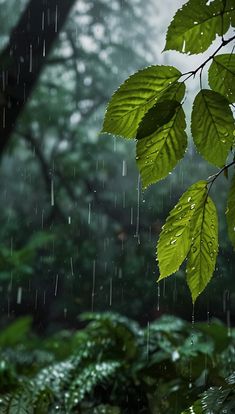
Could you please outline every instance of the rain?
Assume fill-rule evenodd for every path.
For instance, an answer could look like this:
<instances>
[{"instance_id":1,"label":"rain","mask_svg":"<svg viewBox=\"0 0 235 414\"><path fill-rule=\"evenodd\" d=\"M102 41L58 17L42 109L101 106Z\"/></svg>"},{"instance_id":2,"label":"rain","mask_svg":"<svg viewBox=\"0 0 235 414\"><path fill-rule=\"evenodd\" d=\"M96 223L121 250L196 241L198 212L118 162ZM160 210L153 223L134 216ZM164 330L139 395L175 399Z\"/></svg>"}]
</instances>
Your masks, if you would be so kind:
<instances>
[{"instance_id":1,"label":"rain","mask_svg":"<svg viewBox=\"0 0 235 414\"><path fill-rule=\"evenodd\" d=\"M168 27L178 9L184 8L187 0L129 0L0 0L0 130L1 136L0 153L1 240L0 249L0 413L18 413L144 414L235 413L235 255L228 236L225 213L227 196L232 180L232 170L221 170L206 161L196 150L190 128L190 119L193 101L200 87L209 88L206 71L187 80L188 74L204 62L219 45L219 34L204 54L184 54L188 41L183 42L182 53L171 50L163 51ZM105 132L103 125L106 112L113 93L134 73L152 65L174 66L183 73L187 89L183 103L186 116L188 144L185 156L165 178L145 188L140 170L136 139L128 139ZM187 283L187 258L173 275L157 282L160 275L160 261L157 252L160 235L168 216L184 193L193 183L209 178L213 184L209 192L217 206L219 221L219 252L213 277L194 305ZM179 255L177 242L185 228L176 231L169 243ZM187 199L191 213L197 209L197 204L190 195ZM225 44L224 53L233 53L232 44ZM217 0L203 1L205 7L210 7ZM228 29L227 38L234 35L233 29ZM233 167L234 159L231 154L229 166Z\"/></svg>"}]
</instances>

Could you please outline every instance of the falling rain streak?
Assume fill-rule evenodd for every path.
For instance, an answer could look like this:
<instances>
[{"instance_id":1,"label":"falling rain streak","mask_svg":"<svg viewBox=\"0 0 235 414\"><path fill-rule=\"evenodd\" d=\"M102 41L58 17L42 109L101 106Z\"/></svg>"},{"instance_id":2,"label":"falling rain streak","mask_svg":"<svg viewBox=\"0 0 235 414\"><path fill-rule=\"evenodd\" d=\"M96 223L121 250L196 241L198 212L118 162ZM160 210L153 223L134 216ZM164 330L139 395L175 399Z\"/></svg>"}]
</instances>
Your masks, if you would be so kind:
<instances>
[{"instance_id":1,"label":"falling rain streak","mask_svg":"<svg viewBox=\"0 0 235 414\"><path fill-rule=\"evenodd\" d=\"M55 205L54 192L54 182L52 178L51 183L51 206L54 206Z\"/></svg>"},{"instance_id":2,"label":"falling rain streak","mask_svg":"<svg viewBox=\"0 0 235 414\"><path fill-rule=\"evenodd\" d=\"M70 261L71 275L73 278L74 274L73 261L73 259L71 256Z\"/></svg>"},{"instance_id":3,"label":"falling rain streak","mask_svg":"<svg viewBox=\"0 0 235 414\"><path fill-rule=\"evenodd\" d=\"M88 206L88 225L92 224L91 223L91 203L89 203Z\"/></svg>"},{"instance_id":4,"label":"falling rain streak","mask_svg":"<svg viewBox=\"0 0 235 414\"><path fill-rule=\"evenodd\" d=\"M17 304L21 304L22 300L22 287L18 287L17 294Z\"/></svg>"},{"instance_id":5,"label":"falling rain streak","mask_svg":"<svg viewBox=\"0 0 235 414\"><path fill-rule=\"evenodd\" d=\"M58 288L58 283L59 275L57 274L56 276L55 283L54 296L57 296Z\"/></svg>"},{"instance_id":6,"label":"falling rain streak","mask_svg":"<svg viewBox=\"0 0 235 414\"><path fill-rule=\"evenodd\" d=\"M30 48L29 51L29 71L31 74L33 67L33 47L31 43L29 47Z\"/></svg>"},{"instance_id":7,"label":"falling rain streak","mask_svg":"<svg viewBox=\"0 0 235 414\"><path fill-rule=\"evenodd\" d=\"M138 242L139 245L140 243L140 235L139 231L140 221L140 202L141 184L141 180L140 173L138 177L137 188L137 209L136 224L136 228L135 237L137 238Z\"/></svg>"},{"instance_id":8,"label":"falling rain streak","mask_svg":"<svg viewBox=\"0 0 235 414\"><path fill-rule=\"evenodd\" d=\"M122 163L122 175L124 178L127 174L127 164L125 160L123 160Z\"/></svg>"},{"instance_id":9,"label":"falling rain streak","mask_svg":"<svg viewBox=\"0 0 235 414\"><path fill-rule=\"evenodd\" d=\"M112 300L113 288L113 280L114 279L110 278L110 287L109 291L110 289L109 296L109 305L111 308L112 304Z\"/></svg>"},{"instance_id":10,"label":"falling rain streak","mask_svg":"<svg viewBox=\"0 0 235 414\"><path fill-rule=\"evenodd\" d=\"M95 291L96 275L96 262L97 261L93 260L93 264L92 277L92 286L91 303L91 308L92 312L94 311L94 307Z\"/></svg>"}]
</instances>

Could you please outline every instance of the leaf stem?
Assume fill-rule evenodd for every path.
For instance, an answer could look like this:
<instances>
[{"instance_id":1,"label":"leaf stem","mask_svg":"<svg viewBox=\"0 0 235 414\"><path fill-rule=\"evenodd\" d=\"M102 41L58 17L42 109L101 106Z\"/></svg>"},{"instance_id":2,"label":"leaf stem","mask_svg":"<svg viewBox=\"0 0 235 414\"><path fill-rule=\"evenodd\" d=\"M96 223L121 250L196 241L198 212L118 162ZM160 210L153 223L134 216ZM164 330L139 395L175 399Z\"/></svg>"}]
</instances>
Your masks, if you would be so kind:
<instances>
[{"instance_id":1,"label":"leaf stem","mask_svg":"<svg viewBox=\"0 0 235 414\"><path fill-rule=\"evenodd\" d=\"M234 40L235 40L235 35L226 40L222 38L221 44L218 47L202 64L198 66L195 70L187 72L181 75L184 76L189 75L184 81L184 82L190 78L191 76L195 77L195 76L200 69L201 72L199 73L202 73L204 67L209 61L213 59L218 52L225 46Z\"/></svg>"},{"instance_id":2,"label":"leaf stem","mask_svg":"<svg viewBox=\"0 0 235 414\"><path fill-rule=\"evenodd\" d=\"M235 160L233 160L233 161L226 165L222 168L215 174L209 177L208 176L208 180L207 178L209 186L208 191L208 195L210 191L213 184L218 177L226 170L232 166L235 165Z\"/></svg>"}]
</instances>

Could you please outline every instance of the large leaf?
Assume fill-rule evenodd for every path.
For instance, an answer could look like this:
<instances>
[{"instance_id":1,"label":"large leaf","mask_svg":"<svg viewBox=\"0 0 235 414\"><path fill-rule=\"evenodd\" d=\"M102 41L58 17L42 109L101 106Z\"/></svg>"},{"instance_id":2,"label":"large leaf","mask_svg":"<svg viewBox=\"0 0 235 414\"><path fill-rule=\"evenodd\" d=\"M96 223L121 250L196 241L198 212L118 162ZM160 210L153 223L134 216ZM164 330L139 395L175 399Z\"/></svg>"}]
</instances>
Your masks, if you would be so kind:
<instances>
[{"instance_id":1,"label":"large leaf","mask_svg":"<svg viewBox=\"0 0 235 414\"><path fill-rule=\"evenodd\" d=\"M139 139L137 143L137 155L136 157L138 166L141 173L142 184L144 188L153 183L167 176L170 171L174 168L177 163L184 155L187 145L187 136L185 132L186 125L184 112L179 103L176 107L169 105L168 117L174 110L175 113L170 121L166 124L159 127L159 123L161 118L161 111L156 118L155 130L152 134L145 138ZM151 122L144 124L140 130L142 132L146 132L154 129L154 123L152 119Z\"/></svg>"},{"instance_id":2,"label":"large leaf","mask_svg":"<svg viewBox=\"0 0 235 414\"><path fill-rule=\"evenodd\" d=\"M193 303L202 291L203 291L213 275L218 251L218 222L216 208L210 197L208 196L205 203L203 204L192 222L192 233L193 240L188 257L186 272L187 276L187 282L191 292Z\"/></svg>"},{"instance_id":3,"label":"large leaf","mask_svg":"<svg viewBox=\"0 0 235 414\"><path fill-rule=\"evenodd\" d=\"M215 56L211 65L208 72L209 80L209 84L211 88L215 91L220 93L226 97L231 103L235 102L235 55L231 54L220 54L222 55Z\"/></svg>"},{"instance_id":4,"label":"large leaf","mask_svg":"<svg viewBox=\"0 0 235 414\"><path fill-rule=\"evenodd\" d=\"M232 180L230 189L228 195L227 207L226 214L228 229L228 233L231 241L234 248L235 250L235 175L234 175Z\"/></svg>"},{"instance_id":5,"label":"large leaf","mask_svg":"<svg viewBox=\"0 0 235 414\"><path fill-rule=\"evenodd\" d=\"M233 141L234 121L231 109L230 108L227 99L218 93L210 90L203 89L199 92L194 101L192 115L192 119L191 126L193 138L196 146L200 154L208 161L219 167L224 165Z\"/></svg>"},{"instance_id":6,"label":"large leaf","mask_svg":"<svg viewBox=\"0 0 235 414\"><path fill-rule=\"evenodd\" d=\"M116 135L120 135L126 138L135 138L138 127L141 120L147 111L160 99L164 92L166 92L169 87L171 89L176 81L180 78L181 74L177 69L171 66L151 66L138 72L128 78L113 95L109 103L105 116L102 132L111 133Z\"/></svg>"},{"instance_id":7,"label":"large leaf","mask_svg":"<svg viewBox=\"0 0 235 414\"><path fill-rule=\"evenodd\" d=\"M203 52L211 45L217 34L222 35L227 31L232 20L234 20L235 8L234 2L230 1L226 2L226 4L222 21L221 14L223 7L223 2L220 0L216 0L209 3L205 0L189 0L182 8L177 11L168 29L167 33L165 50L169 50L171 49L186 53L195 54Z\"/></svg>"},{"instance_id":8,"label":"large leaf","mask_svg":"<svg viewBox=\"0 0 235 414\"><path fill-rule=\"evenodd\" d=\"M198 214L205 200L207 192L207 181L199 181L191 186L181 197L178 203L171 211L161 232L157 248L157 255L159 263L160 273L159 281L177 271L189 252L192 242L192 231L191 222L194 216Z\"/></svg>"}]
</instances>

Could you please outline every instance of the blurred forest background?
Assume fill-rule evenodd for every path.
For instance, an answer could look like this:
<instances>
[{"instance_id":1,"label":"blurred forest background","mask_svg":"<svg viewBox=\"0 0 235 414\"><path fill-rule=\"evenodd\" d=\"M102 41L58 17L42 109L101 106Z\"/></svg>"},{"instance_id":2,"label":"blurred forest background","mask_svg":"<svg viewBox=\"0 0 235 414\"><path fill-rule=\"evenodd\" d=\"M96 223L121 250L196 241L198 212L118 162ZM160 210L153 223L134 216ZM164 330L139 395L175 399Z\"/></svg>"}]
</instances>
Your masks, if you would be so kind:
<instances>
[{"instance_id":1,"label":"blurred forest background","mask_svg":"<svg viewBox=\"0 0 235 414\"><path fill-rule=\"evenodd\" d=\"M42 46L43 66L39 79L16 124L10 140L2 152L0 189L1 205L0 215L1 231L0 264L1 326L20 315L33 315L35 327L40 331L77 326L77 315L85 311L117 311L144 323L166 313L171 313L190 320L192 313L191 298L185 282L184 268L171 278L157 285L158 270L155 255L157 237L169 211L187 186L201 178L205 178L215 171L196 154L191 143L186 157L168 178L142 193L135 161L134 143L100 133L105 107L112 93L126 77L135 71L151 64L175 64L168 55L160 55L159 50L164 48L163 36L171 17L167 8L173 1L164 1L164 21L160 2L152 0L145 2L138 0L77 0L56 40L50 53L47 53L47 38ZM229 242L223 216L228 180L222 176L214 191L214 198L221 214L220 253L214 278L196 304L195 313L196 320L206 320L213 315L230 324L235 309L234 290L234 255ZM3 51L15 26L28 2L24 0L0 0L0 46ZM0 106L4 106L4 78L1 74ZM32 72L34 62L32 55Z\"/></svg>"}]
</instances>

